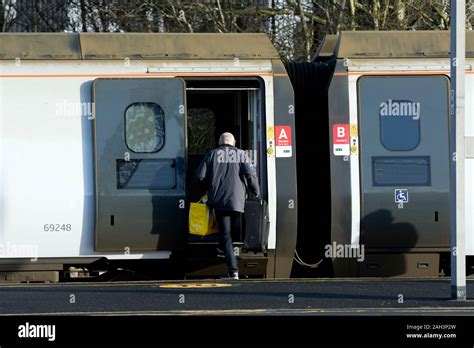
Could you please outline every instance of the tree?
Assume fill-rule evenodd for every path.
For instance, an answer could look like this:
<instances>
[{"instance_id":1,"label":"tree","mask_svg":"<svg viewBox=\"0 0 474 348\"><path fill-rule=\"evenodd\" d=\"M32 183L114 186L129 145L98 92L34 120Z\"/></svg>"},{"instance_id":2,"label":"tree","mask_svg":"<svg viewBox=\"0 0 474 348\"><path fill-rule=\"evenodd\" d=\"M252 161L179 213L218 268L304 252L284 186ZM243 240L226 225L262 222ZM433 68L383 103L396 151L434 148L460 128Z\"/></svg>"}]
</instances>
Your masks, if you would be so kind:
<instances>
[{"instance_id":1,"label":"tree","mask_svg":"<svg viewBox=\"0 0 474 348\"><path fill-rule=\"evenodd\" d=\"M14 1L7 1L11 16L6 17L10 20L9 27L9 31L30 32L54 32L63 31L66 29L68 22L68 14L69 0L16 0Z\"/></svg>"},{"instance_id":2,"label":"tree","mask_svg":"<svg viewBox=\"0 0 474 348\"><path fill-rule=\"evenodd\" d=\"M151 32L266 32L285 61L310 61L314 52L326 34L334 34L343 30L449 30L449 0L241 0L74 0L2 0L0 10L3 15L0 19L1 31L28 31ZM467 0L467 26L472 29L474 0Z\"/></svg>"}]
</instances>

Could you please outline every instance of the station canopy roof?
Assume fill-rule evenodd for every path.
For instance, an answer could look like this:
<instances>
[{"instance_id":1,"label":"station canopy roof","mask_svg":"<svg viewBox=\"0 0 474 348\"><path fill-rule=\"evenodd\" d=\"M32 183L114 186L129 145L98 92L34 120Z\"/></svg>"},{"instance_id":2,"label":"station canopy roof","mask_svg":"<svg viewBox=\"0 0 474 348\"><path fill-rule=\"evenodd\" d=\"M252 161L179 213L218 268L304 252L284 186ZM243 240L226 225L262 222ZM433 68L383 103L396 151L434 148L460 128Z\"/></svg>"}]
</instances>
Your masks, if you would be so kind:
<instances>
[{"instance_id":1,"label":"station canopy roof","mask_svg":"<svg viewBox=\"0 0 474 348\"><path fill-rule=\"evenodd\" d=\"M188 33L0 33L0 59L60 59L75 60L126 59L159 59L163 60L188 59L232 59L236 56L240 59L279 59L278 53L272 45L265 33L223 33L219 34L209 33L192 34Z\"/></svg>"}]
</instances>

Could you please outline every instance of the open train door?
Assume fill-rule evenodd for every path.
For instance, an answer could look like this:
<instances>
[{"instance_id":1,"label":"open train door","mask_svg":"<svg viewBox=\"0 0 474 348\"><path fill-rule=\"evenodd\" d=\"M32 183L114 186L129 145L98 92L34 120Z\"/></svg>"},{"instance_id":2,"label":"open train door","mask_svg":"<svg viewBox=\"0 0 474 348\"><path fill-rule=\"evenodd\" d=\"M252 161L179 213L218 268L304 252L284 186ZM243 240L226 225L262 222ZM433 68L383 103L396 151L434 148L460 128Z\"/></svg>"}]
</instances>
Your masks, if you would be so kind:
<instances>
[{"instance_id":1,"label":"open train door","mask_svg":"<svg viewBox=\"0 0 474 348\"><path fill-rule=\"evenodd\" d=\"M139 251L176 250L184 245L186 233L185 198L186 152L186 112L185 81L177 78L99 78L93 82L93 100L95 104L94 134L95 146L96 223L95 228L95 250L100 251Z\"/></svg>"}]
</instances>

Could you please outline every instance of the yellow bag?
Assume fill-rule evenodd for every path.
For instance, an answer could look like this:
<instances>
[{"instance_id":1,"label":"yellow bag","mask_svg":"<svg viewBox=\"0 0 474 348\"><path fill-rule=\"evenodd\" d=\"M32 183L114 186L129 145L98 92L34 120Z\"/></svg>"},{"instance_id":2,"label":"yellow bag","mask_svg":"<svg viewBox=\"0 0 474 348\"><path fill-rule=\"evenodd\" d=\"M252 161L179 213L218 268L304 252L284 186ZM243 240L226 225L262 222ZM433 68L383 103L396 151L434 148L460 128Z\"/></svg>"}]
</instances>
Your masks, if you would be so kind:
<instances>
[{"instance_id":1,"label":"yellow bag","mask_svg":"<svg viewBox=\"0 0 474 348\"><path fill-rule=\"evenodd\" d=\"M190 205L189 220L189 232L194 235L205 236L219 232L215 216L214 211L208 207L205 203L201 203L205 198L207 201L207 196L204 196L200 201L195 203L193 201Z\"/></svg>"}]
</instances>

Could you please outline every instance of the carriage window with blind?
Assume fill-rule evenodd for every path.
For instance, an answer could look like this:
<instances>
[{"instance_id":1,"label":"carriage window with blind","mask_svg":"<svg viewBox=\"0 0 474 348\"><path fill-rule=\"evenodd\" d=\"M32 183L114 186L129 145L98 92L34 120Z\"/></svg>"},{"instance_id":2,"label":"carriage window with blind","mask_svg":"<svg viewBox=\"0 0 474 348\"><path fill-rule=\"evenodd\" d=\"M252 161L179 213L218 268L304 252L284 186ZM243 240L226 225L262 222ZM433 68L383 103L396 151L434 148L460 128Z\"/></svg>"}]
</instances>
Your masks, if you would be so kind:
<instances>
[{"instance_id":1,"label":"carriage window with blind","mask_svg":"<svg viewBox=\"0 0 474 348\"><path fill-rule=\"evenodd\" d=\"M431 165L429 156L372 156L372 170L373 186L431 186L431 176L430 169Z\"/></svg>"},{"instance_id":2,"label":"carriage window with blind","mask_svg":"<svg viewBox=\"0 0 474 348\"><path fill-rule=\"evenodd\" d=\"M165 140L164 110L157 103L133 103L126 109L125 116L125 137L127 147L132 151L138 153L151 153L159 151L163 147Z\"/></svg>"},{"instance_id":3,"label":"carriage window with blind","mask_svg":"<svg viewBox=\"0 0 474 348\"><path fill-rule=\"evenodd\" d=\"M216 117L214 112L210 108L195 107L193 108L188 108L188 113L187 117L188 125L188 154L204 154L215 146L216 132Z\"/></svg>"}]
</instances>

